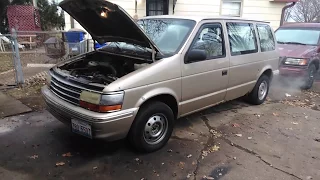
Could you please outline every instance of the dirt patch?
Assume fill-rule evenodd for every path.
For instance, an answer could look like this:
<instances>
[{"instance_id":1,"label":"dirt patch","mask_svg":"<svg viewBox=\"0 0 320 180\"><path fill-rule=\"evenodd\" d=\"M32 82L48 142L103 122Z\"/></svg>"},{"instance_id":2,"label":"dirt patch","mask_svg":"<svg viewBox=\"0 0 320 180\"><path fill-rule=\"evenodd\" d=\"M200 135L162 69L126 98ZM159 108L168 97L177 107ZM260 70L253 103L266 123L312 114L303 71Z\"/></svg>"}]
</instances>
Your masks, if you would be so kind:
<instances>
[{"instance_id":1,"label":"dirt patch","mask_svg":"<svg viewBox=\"0 0 320 180\"><path fill-rule=\"evenodd\" d=\"M45 85L45 82L43 81L36 81L38 82L34 82L34 83L22 88L8 89L10 90L5 91L6 94L11 96L19 100L24 104L31 108L32 110L37 111L41 110L45 108L45 103L43 98L41 94L41 87Z\"/></svg>"}]
</instances>

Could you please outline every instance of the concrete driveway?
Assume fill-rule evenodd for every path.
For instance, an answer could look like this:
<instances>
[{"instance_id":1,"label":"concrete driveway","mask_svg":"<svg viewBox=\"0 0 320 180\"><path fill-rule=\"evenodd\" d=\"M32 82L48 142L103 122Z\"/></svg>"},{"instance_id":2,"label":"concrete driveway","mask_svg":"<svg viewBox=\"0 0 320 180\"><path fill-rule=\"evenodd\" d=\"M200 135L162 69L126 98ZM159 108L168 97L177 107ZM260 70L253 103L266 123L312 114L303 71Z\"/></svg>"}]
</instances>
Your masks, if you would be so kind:
<instances>
[{"instance_id":1,"label":"concrete driveway","mask_svg":"<svg viewBox=\"0 0 320 180\"><path fill-rule=\"evenodd\" d=\"M0 120L0 173L1 179L31 180L36 179L130 179L198 179L231 180L279 180L320 179L320 129L318 105L320 97L318 93L308 92L302 94L292 95L285 100L272 99L260 106L251 106L241 101L233 101L201 112L177 121L174 133L168 144L160 151L149 154L137 154L127 145L126 141L121 141L110 143L99 140L90 140L71 133L69 128L57 121L46 111L36 112L7 118ZM280 92L276 88L272 94L285 96L286 89Z\"/></svg>"}]
</instances>

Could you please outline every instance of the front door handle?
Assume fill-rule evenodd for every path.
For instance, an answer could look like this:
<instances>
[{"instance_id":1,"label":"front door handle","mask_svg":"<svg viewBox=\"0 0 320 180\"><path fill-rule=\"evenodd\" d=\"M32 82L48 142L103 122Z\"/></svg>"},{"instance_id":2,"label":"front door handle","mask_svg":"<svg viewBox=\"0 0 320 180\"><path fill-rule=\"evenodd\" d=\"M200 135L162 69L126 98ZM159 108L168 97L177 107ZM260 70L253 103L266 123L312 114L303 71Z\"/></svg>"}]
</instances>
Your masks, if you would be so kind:
<instances>
[{"instance_id":1,"label":"front door handle","mask_svg":"<svg viewBox=\"0 0 320 180\"><path fill-rule=\"evenodd\" d=\"M227 75L228 71L229 70L223 70L222 72L222 76L223 76Z\"/></svg>"}]
</instances>

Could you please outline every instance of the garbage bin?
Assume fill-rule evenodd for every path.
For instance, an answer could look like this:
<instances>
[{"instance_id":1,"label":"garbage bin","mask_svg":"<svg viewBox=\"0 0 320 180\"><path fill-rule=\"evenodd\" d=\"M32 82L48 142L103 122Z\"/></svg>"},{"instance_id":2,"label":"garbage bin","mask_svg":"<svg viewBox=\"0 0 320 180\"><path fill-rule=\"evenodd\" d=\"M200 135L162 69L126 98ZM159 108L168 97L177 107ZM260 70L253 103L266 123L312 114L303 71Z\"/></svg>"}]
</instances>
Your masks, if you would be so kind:
<instances>
[{"instance_id":1,"label":"garbage bin","mask_svg":"<svg viewBox=\"0 0 320 180\"><path fill-rule=\"evenodd\" d=\"M79 29L71 29L67 32L65 32L65 37L68 47L68 55L71 56L75 56L86 52L86 47L85 32Z\"/></svg>"}]
</instances>

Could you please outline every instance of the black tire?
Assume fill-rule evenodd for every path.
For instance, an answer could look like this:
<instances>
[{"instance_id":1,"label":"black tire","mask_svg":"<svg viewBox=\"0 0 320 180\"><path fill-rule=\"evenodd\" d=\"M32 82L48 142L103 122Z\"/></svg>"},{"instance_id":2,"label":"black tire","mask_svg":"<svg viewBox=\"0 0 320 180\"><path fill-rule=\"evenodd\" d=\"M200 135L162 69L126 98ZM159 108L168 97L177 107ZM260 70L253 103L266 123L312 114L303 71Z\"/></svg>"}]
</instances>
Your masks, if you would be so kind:
<instances>
[{"instance_id":1,"label":"black tire","mask_svg":"<svg viewBox=\"0 0 320 180\"><path fill-rule=\"evenodd\" d=\"M138 151L143 152L147 152L147 153L156 151L160 149L164 146L165 146L171 136L173 130L175 117L174 116L172 109L167 105L164 103L155 101L144 105L140 109L131 127L130 131L128 135L128 139L131 145ZM147 124L151 118L156 116L156 117L160 116L159 120L161 117L166 118L167 125L166 129L167 129L163 134L162 138L157 143L153 144L148 143L148 141L146 137L145 128L148 124Z\"/></svg>"},{"instance_id":2,"label":"black tire","mask_svg":"<svg viewBox=\"0 0 320 180\"><path fill-rule=\"evenodd\" d=\"M316 72L317 72L315 64L311 64L308 69L308 76L305 81L304 83L305 83L302 87L302 89L306 90L311 88L313 85L315 78Z\"/></svg>"},{"instance_id":3,"label":"black tire","mask_svg":"<svg viewBox=\"0 0 320 180\"><path fill-rule=\"evenodd\" d=\"M262 75L258 80L255 86L252 91L248 94L247 99L248 102L254 105L259 105L263 103L266 99L268 95L269 91L270 83L270 78L266 75ZM263 97L264 98L259 98L259 88L262 83L266 83L267 86L266 93Z\"/></svg>"}]
</instances>

